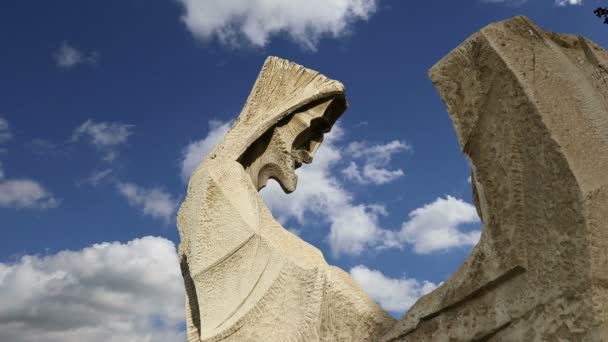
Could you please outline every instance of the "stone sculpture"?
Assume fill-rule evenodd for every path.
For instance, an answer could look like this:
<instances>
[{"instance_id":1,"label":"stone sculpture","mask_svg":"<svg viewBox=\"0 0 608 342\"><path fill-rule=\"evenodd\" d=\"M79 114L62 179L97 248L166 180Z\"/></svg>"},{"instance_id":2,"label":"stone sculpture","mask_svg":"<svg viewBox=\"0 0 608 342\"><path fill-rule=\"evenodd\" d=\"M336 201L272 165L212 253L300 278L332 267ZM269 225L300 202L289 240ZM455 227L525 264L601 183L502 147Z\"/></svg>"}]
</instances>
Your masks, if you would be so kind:
<instances>
[{"instance_id":1,"label":"stone sculpture","mask_svg":"<svg viewBox=\"0 0 608 342\"><path fill-rule=\"evenodd\" d=\"M191 176L187 196L177 216L180 235L179 255L186 289L187 340L193 341L608 341L608 137L608 52L583 37L543 31L524 16L489 25L468 39L430 69L430 77L437 88L454 123L460 147L471 163L474 202L484 225L481 239L463 265L444 283L416 303L397 323L372 301L345 272L326 263L321 252L284 229L272 216L257 193L271 177L277 180L285 192L295 191L297 180L294 170L304 163L310 163L324 136L347 107L342 85L315 72L276 57L267 59L243 111L223 140Z\"/></svg>"},{"instance_id":2,"label":"stone sculpture","mask_svg":"<svg viewBox=\"0 0 608 342\"><path fill-rule=\"evenodd\" d=\"M461 148L471 163L474 201L483 223L481 240L458 271L434 291L421 299L381 340L394 341L608 341L608 53L593 42L579 36L543 31L524 16L485 26L430 69L430 76L445 103L456 130Z\"/></svg>"},{"instance_id":3,"label":"stone sculpture","mask_svg":"<svg viewBox=\"0 0 608 342\"><path fill-rule=\"evenodd\" d=\"M373 302L345 271L327 264L321 252L288 231L276 222L258 194L270 178L276 179L286 193L295 190L297 179L294 170L304 163L310 163L322 139L347 106L342 84L296 64L270 56L266 61L242 112L222 141L191 175L187 195L179 211L178 222L180 237L179 254L186 291L187 341L375 341L394 324L394 319Z\"/></svg>"}]
</instances>

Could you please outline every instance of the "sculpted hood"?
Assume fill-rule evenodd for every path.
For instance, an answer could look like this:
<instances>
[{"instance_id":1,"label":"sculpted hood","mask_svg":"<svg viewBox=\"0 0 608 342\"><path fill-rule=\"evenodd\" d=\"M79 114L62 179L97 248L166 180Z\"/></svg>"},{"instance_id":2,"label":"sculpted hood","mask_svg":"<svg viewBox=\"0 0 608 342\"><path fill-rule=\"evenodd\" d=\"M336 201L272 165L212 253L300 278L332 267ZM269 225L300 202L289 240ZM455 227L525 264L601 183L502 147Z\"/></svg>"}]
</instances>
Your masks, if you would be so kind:
<instances>
[{"instance_id":1,"label":"sculpted hood","mask_svg":"<svg viewBox=\"0 0 608 342\"><path fill-rule=\"evenodd\" d=\"M313 106L317 103L332 100L331 104L324 115L332 125L345 110L347 106L343 83L328 78L317 72L280 58L271 56L267 58L241 113L223 139L207 157L212 159L218 157L236 160L261 136L267 131L276 125L279 121L305 107Z\"/></svg>"}]
</instances>

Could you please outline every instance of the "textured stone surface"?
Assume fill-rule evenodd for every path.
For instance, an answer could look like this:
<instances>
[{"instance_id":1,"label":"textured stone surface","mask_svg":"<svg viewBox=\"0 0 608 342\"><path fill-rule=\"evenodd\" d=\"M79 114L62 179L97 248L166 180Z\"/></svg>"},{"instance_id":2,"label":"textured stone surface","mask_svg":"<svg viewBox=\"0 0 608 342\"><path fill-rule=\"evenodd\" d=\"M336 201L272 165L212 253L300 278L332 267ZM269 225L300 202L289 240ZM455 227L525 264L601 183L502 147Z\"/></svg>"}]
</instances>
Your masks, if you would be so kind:
<instances>
[{"instance_id":1,"label":"textured stone surface","mask_svg":"<svg viewBox=\"0 0 608 342\"><path fill-rule=\"evenodd\" d=\"M320 251L286 230L274 219L258 193L269 178L275 178L286 192L294 191L297 181L294 170L303 163L310 163L324 135L347 107L342 84L298 65L271 56L266 61L242 112L223 140L191 175L187 196L178 212L178 225L180 236L179 254L186 291L187 332L189 341L375 341L396 322L366 295L346 272L328 265Z\"/></svg>"},{"instance_id":2,"label":"textured stone surface","mask_svg":"<svg viewBox=\"0 0 608 342\"><path fill-rule=\"evenodd\" d=\"M445 283L419 301L381 340L390 341L608 341L608 52L583 37L545 32L524 16L485 26L430 69L430 76L445 104L455 127L461 148L471 163L474 200L483 223L483 236L466 261Z\"/></svg>"}]
</instances>

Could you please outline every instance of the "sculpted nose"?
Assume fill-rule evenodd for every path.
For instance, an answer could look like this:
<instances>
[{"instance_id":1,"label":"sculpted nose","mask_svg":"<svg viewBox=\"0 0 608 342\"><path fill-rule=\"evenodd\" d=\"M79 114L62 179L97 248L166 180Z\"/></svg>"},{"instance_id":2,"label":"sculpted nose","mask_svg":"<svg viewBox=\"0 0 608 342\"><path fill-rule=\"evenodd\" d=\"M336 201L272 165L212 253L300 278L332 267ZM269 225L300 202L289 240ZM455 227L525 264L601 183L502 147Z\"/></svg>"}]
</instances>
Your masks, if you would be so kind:
<instances>
[{"instance_id":1,"label":"sculpted nose","mask_svg":"<svg viewBox=\"0 0 608 342\"><path fill-rule=\"evenodd\" d=\"M308 151L304 150L296 150L294 153L294 155L298 160L299 161L303 163L309 164L312 162L313 158L313 157Z\"/></svg>"},{"instance_id":2,"label":"sculpted nose","mask_svg":"<svg viewBox=\"0 0 608 342\"><path fill-rule=\"evenodd\" d=\"M307 151L303 151L302 155L303 155L302 161L307 164L310 164L312 162L313 158L313 156Z\"/></svg>"},{"instance_id":3,"label":"sculpted nose","mask_svg":"<svg viewBox=\"0 0 608 342\"><path fill-rule=\"evenodd\" d=\"M312 162L312 157L313 157L323 141L324 136L323 134L319 134L318 136L313 139L310 143L309 154Z\"/></svg>"}]
</instances>

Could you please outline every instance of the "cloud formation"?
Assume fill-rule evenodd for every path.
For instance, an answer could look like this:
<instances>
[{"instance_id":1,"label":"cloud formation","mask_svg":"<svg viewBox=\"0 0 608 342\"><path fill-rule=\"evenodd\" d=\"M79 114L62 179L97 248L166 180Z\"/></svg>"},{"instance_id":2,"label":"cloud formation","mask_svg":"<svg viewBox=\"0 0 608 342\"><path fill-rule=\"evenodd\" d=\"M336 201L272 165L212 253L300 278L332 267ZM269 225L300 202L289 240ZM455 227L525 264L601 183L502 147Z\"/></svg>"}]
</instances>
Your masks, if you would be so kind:
<instances>
[{"instance_id":1,"label":"cloud formation","mask_svg":"<svg viewBox=\"0 0 608 342\"><path fill-rule=\"evenodd\" d=\"M148 236L125 243L114 242L96 244L78 251L62 251L56 254L45 256L26 255L14 263L0 263L0 341L25 342L43 341L53 342L108 341L125 342L186 341L185 333L182 329L184 313L184 290L174 243L163 238Z\"/></svg>"},{"instance_id":2,"label":"cloud formation","mask_svg":"<svg viewBox=\"0 0 608 342\"><path fill-rule=\"evenodd\" d=\"M132 183L126 182L117 182L116 187L120 194L125 197L130 205L139 209L142 211L143 215L162 220L163 222L167 223L173 219L179 202L167 192L159 188L146 189Z\"/></svg>"},{"instance_id":3,"label":"cloud formation","mask_svg":"<svg viewBox=\"0 0 608 342\"><path fill-rule=\"evenodd\" d=\"M58 67L65 69L70 69L79 65L84 64L96 64L99 58L99 54L95 51L87 53L81 51L72 46L65 41L64 41L58 49L53 53L53 57Z\"/></svg>"},{"instance_id":4,"label":"cloud formation","mask_svg":"<svg viewBox=\"0 0 608 342\"><path fill-rule=\"evenodd\" d=\"M42 185L35 181L28 179L0 179L0 208L22 208L47 209L56 207L60 204L60 200L54 197L54 195L46 190Z\"/></svg>"},{"instance_id":5,"label":"cloud formation","mask_svg":"<svg viewBox=\"0 0 608 342\"><path fill-rule=\"evenodd\" d=\"M88 184L94 187L98 186L100 184L105 181L110 180L111 180L111 176L113 171L111 168L106 168L108 169L98 170L93 172L87 177L83 179L76 182L76 185Z\"/></svg>"},{"instance_id":6,"label":"cloud formation","mask_svg":"<svg viewBox=\"0 0 608 342\"><path fill-rule=\"evenodd\" d=\"M555 0L555 4L560 7L571 5L582 5L584 1L580 0Z\"/></svg>"},{"instance_id":7,"label":"cloud formation","mask_svg":"<svg viewBox=\"0 0 608 342\"><path fill-rule=\"evenodd\" d=\"M377 185L389 183L403 176L405 172L401 169L392 170L387 168L394 154L406 151L411 151L412 147L404 142L395 140L385 144L373 145L366 142L353 142L348 145L346 149L347 154L363 163L361 170L358 163L354 161L350 162L349 166L342 170L343 175L350 180L360 184L377 184Z\"/></svg>"},{"instance_id":8,"label":"cloud formation","mask_svg":"<svg viewBox=\"0 0 608 342\"><path fill-rule=\"evenodd\" d=\"M0 118L0 143L6 142L12 138L12 134L10 130L9 124L7 120L1 117Z\"/></svg>"},{"instance_id":9,"label":"cloud formation","mask_svg":"<svg viewBox=\"0 0 608 342\"><path fill-rule=\"evenodd\" d=\"M129 205L140 210L144 216L160 220L166 224L173 220L179 201L168 192L159 187L146 188L130 182L126 182L114 176L112 167L94 171L89 176L76 182L76 185L88 184L94 186L104 183L112 184L119 193L128 200ZM133 133L133 125L125 124L118 122L96 122L92 120L87 120L75 129L70 140L74 142L85 139L103 153L103 160L111 163L118 155L117 147L126 144L128 139Z\"/></svg>"},{"instance_id":10,"label":"cloud formation","mask_svg":"<svg viewBox=\"0 0 608 342\"><path fill-rule=\"evenodd\" d=\"M47 190L38 182L30 179L9 179L4 177L6 177L2 162L0 160L0 208L16 208L45 209L57 207L60 203L60 200ZM12 135L9 129L9 125L6 119L0 118L0 144L12 138Z\"/></svg>"},{"instance_id":11,"label":"cloud formation","mask_svg":"<svg viewBox=\"0 0 608 342\"><path fill-rule=\"evenodd\" d=\"M474 206L459 199L447 195L446 198L438 198L433 202L416 209L409 213L409 220L403 223L398 239L414 246L414 252L421 254L425 254L441 250L464 246L474 246L478 241L481 234L481 230L473 230L466 232L460 231L459 226L465 224L476 224L480 222L477 212Z\"/></svg>"},{"instance_id":12,"label":"cloud formation","mask_svg":"<svg viewBox=\"0 0 608 342\"><path fill-rule=\"evenodd\" d=\"M318 0L296 1L272 0L178 0L182 5L184 12L182 19L188 30L197 38L203 41L208 41L216 37L223 44L237 46L244 42L255 47L265 47L273 35L284 34L303 47L310 50L315 50L320 39L325 36L336 38L348 34L354 22L361 20L367 20L377 9L377 0Z\"/></svg>"},{"instance_id":13,"label":"cloud formation","mask_svg":"<svg viewBox=\"0 0 608 342\"><path fill-rule=\"evenodd\" d=\"M378 270L370 269L362 265L354 266L350 271L351 275L374 301L386 310L396 313L401 314L411 307L419 298L435 289L437 285L431 282L425 281L421 282L415 279L408 278L404 277L400 278L391 278L386 276Z\"/></svg>"},{"instance_id":14,"label":"cloud formation","mask_svg":"<svg viewBox=\"0 0 608 342\"><path fill-rule=\"evenodd\" d=\"M104 153L103 159L106 161L113 161L118 155L116 148L118 146L126 143L128 138L133 132L133 125L125 124L118 122L96 122L92 120L87 120L73 131L71 142L75 142L86 137L95 146Z\"/></svg>"}]
</instances>

